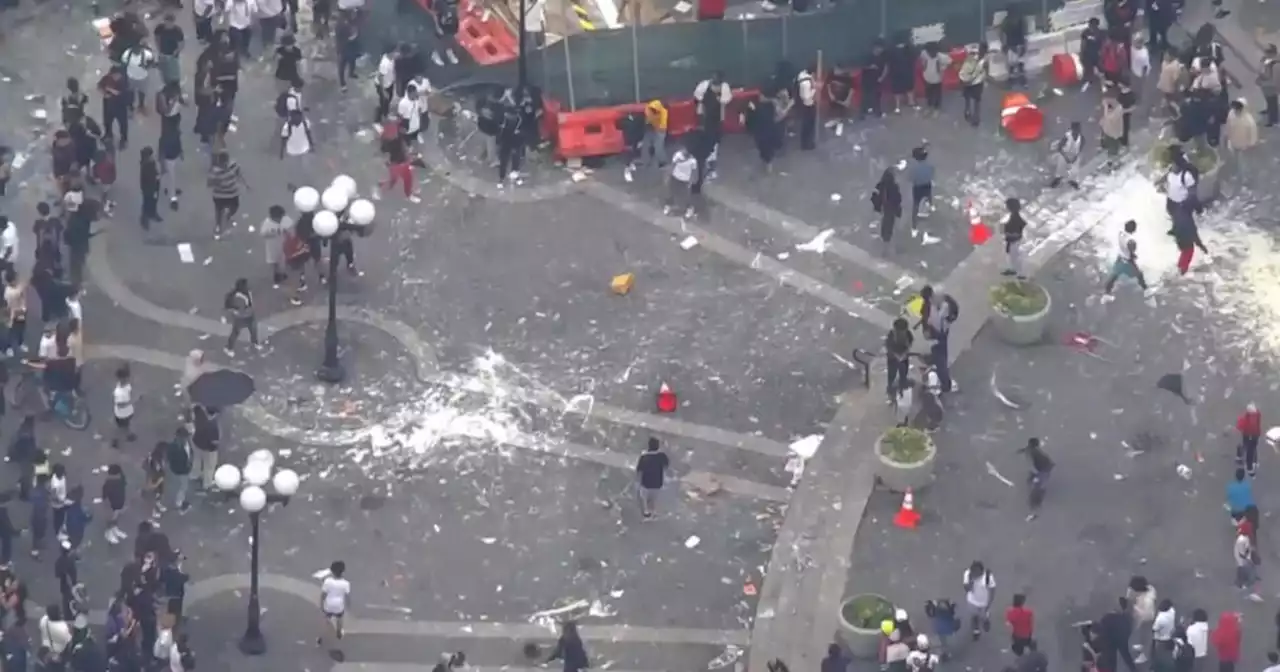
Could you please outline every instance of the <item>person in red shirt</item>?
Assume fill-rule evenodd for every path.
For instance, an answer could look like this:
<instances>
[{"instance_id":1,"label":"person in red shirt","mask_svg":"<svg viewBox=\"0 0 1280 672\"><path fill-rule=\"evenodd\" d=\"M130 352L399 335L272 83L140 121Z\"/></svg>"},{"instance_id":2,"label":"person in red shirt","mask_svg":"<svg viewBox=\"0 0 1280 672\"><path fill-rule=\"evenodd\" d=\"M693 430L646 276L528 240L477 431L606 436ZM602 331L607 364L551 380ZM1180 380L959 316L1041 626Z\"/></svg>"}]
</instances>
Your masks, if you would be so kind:
<instances>
[{"instance_id":1,"label":"person in red shirt","mask_svg":"<svg viewBox=\"0 0 1280 672\"><path fill-rule=\"evenodd\" d=\"M1025 594L1015 594L1012 598L1012 605L1006 610L1005 619L1011 634L1011 649L1015 655L1020 656L1030 647L1033 639L1034 623L1034 612L1025 606L1026 598Z\"/></svg>"},{"instance_id":2,"label":"person in red shirt","mask_svg":"<svg viewBox=\"0 0 1280 672\"><path fill-rule=\"evenodd\" d=\"M1256 475L1257 465L1257 448L1261 433L1261 427L1262 421L1260 412L1254 403L1248 403L1244 413L1240 415L1237 421L1237 429L1241 435L1241 443L1238 449L1236 460L1238 466L1244 466L1247 472L1251 477Z\"/></svg>"},{"instance_id":3,"label":"person in red shirt","mask_svg":"<svg viewBox=\"0 0 1280 672\"><path fill-rule=\"evenodd\" d=\"M1210 641L1218 656L1220 672L1234 672L1240 655L1242 636L1238 614L1234 612L1221 612L1217 626L1210 633Z\"/></svg>"}]
</instances>

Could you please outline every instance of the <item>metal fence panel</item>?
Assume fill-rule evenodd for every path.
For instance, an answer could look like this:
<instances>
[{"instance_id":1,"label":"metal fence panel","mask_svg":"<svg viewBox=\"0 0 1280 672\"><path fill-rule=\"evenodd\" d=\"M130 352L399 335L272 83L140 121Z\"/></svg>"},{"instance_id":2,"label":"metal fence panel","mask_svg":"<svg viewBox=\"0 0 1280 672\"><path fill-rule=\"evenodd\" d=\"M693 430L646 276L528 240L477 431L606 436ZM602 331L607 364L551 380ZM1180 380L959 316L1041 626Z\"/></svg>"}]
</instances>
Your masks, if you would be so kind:
<instances>
[{"instance_id":1,"label":"metal fence panel","mask_svg":"<svg viewBox=\"0 0 1280 672\"><path fill-rule=\"evenodd\" d=\"M645 100L656 98L689 98L697 83L716 70L722 71L730 78L741 68L743 53L740 22L732 21L663 24L646 26L637 31L637 48L640 77L640 99Z\"/></svg>"},{"instance_id":2,"label":"metal fence panel","mask_svg":"<svg viewBox=\"0 0 1280 672\"><path fill-rule=\"evenodd\" d=\"M629 28L583 32L564 40L564 47L568 53L567 59L574 102L577 108L615 105L634 101L636 88L633 43L633 31Z\"/></svg>"}]
</instances>

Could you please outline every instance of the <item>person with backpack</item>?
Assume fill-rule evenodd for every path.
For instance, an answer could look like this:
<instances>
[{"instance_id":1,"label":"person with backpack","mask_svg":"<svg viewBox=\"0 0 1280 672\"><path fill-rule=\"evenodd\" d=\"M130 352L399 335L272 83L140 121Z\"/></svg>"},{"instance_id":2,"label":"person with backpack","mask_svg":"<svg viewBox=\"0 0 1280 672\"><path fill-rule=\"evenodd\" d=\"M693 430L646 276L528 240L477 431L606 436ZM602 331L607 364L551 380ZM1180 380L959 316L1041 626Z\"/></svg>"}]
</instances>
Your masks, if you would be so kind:
<instances>
[{"instance_id":1,"label":"person with backpack","mask_svg":"<svg viewBox=\"0 0 1280 672\"><path fill-rule=\"evenodd\" d=\"M1280 51L1275 44L1268 44L1265 49L1261 60L1256 82L1262 91L1265 104L1265 127L1273 127L1280 123Z\"/></svg>"},{"instance_id":2,"label":"person with backpack","mask_svg":"<svg viewBox=\"0 0 1280 672\"><path fill-rule=\"evenodd\" d=\"M290 112L281 130L280 157L283 161L286 155L296 158L305 156L311 152L314 145L310 125L299 109Z\"/></svg>"},{"instance_id":3,"label":"person with backpack","mask_svg":"<svg viewBox=\"0 0 1280 672\"><path fill-rule=\"evenodd\" d=\"M978 641L984 632L990 631L990 608L993 601L997 584L994 576L981 561L974 561L963 574L962 585L965 592L965 605L973 641Z\"/></svg>"},{"instance_id":4,"label":"person with backpack","mask_svg":"<svg viewBox=\"0 0 1280 672\"><path fill-rule=\"evenodd\" d=\"M60 99L61 118L64 126L68 127L85 116L85 110L90 98L81 90L79 80L71 76L66 82L66 92Z\"/></svg>"},{"instance_id":5,"label":"person with backpack","mask_svg":"<svg viewBox=\"0 0 1280 672\"><path fill-rule=\"evenodd\" d=\"M145 115L147 111L148 86L152 71L156 65L156 57L154 52L148 45L144 37L122 54L122 61L128 81L128 89L133 98L130 102L130 107Z\"/></svg>"},{"instance_id":6,"label":"person with backpack","mask_svg":"<svg viewBox=\"0 0 1280 672\"><path fill-rule=\"evenodd\" d=\"M226 296L224 300L224 307L227 311L231 326L230 333L224 350L229 357L235 357L235 346L241 332L247 330L252 346L260 351L263 347L259 340L254 300L252 293L249 288L248 279L240 278L235 281L233 288Z\"/></svg>"},{"instance_id":7,"label":"person with backpack","mask_svg":"<svg viewBox=\"0 0 1280 672\"><path fill-rule=\"evenodd\" d=\"M303 112L302 92L303 82L299 79L293 79L285 91L279 94L276 99L274 109L276 116L281 124L287 122L292 112Z\"/></svg>"},{"instance_id":8,"label":"person with backpack","mask_svg":"<svg viewBox=\"0 0 1280 672\"><path fill-rule=\"evenodd\" d=\"M523 158L524 148L521 126L521 116L519 110L512 101L507 101L505 97L497 142L500 180L497 187L502 188L509 182L515 185L520 184L520 170Z\"/></svg>"},{"instance_id":9,"label":"person with backpack","mask_svg":"<svg viewBox=\"0 0 1280 672\"><path fill-rule=\"evenodd\" d=\"M947 393L959 390L950 376L949 367L949 334L952 326L958 318L960 309L956 300L949 294L938 294L930 284L921 289L921 318L918 325L927 340L931 342L931 355L936 367L942 392Z\"/></svg>"},{"instance_id":10,"label":"person with backpack","mask_svg":"<svg viewBox=\"0 0 1280 672\"><path fill-rule=\"evenodd\" d=\"M163 222L163 218L159 215L158 205L162 189L159 163L157 162L153 148L145 146L140 153L140 184L142 207L141 205L140 224L143 231L149 235L152 222Z\"/></svg>"},{"instance_id":11,"label":"person with backpack","mask_svg":"<svg viewBox=\"0 0 1280 672\"><path fill-rule=\"evenodd\" d=\"M928 600L925 604L925 614L929 619L938 642L937 650L941 660L946 661L949 657L950 639L959 629L960 624L955 603L945 597L937 600Z\"/></svg>"},{"instance_id":12,"label":"person with backpack","mask_svg":"<svg viewBox=\"0 0 1280 672\"><path fill-rule=\"evenodd\" d=\"M894 320L892 327L885 336L884 345L887 363L887 373L886 392L890 403L894 403L899 397L899 392L901 388L909 385L908 379L909 373L909 359L914 339L907 320L901 317Z\"/></svg>"}]
</instances>

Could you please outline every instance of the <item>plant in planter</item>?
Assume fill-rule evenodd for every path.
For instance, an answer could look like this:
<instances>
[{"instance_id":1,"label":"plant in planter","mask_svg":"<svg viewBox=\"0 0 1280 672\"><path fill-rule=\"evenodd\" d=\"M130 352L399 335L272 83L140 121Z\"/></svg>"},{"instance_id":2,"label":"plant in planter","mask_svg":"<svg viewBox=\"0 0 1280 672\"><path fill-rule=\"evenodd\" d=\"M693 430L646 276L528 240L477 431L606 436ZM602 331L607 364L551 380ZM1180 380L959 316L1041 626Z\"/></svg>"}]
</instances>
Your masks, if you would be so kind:
<instances>
[{"instance_id":1,"label":"plant in planter","mask_svg":"<svg viewBox=\"0 0 1280 672\"><path fill-rule=\"evenodd\" d=\"M1193 138L1185 142L1180 141L1170 133L1167 137L1163 135L1154 143L1150 155L1150 178L1158 190L1163 193L1166 185L1165 179L1172 168L1172 158L1177 151L1181 151L1198 173L1200 178L1196 188L1196 194L1199 199L1206 202L1218 196L1218 180L1221 157L1216 149L1208 145L1202 137Z\"/></svg>"},{"instance_id":2,"label":"plant in planter","mask_svg":"<svg viewBox=\"0 0 1280 672\"><path fill-rule=\"evenodd\" d=\"M934 480L934 464L937 450L930 436L922 431L913 427L895 427L885 432L879 439L876 446L878 460L876 476L882 485L894 492L922 489Z\"/></svg>"},{"instance_id":3,"label":"plant in planter","mask_svg":"<svg viewBox=\"0 0 1280 672\"><path fill-rule=\"evenodd\" d=\"M878 655L881 635L881 623L894 617L894 605L885 597L872 594L858 594L844 601L840 608L840 635L850 653L855 657L865 659L873 659Z\"/></svg>"},{"instance_id":4,"label":"plant in planter","mask_svg":"<svg viewBox=\"0 0 1280 672\"><path fill-rule=\"evenodd\" d=\"M917 464L928 456L931 450L931 443L928 435L917 429L909 427L896 427L887 431L882 437L879 444L879 449L882 456L900 464Z\"/></svg>"},{"instance_id":5,"label":"plant in planter","mask_svg":"<svg viewBox=\"0 0 1280 672\"><path fill-rule=\"evenodd\" d=\"M1039 284L1027 280L1009 279L1004 280L993 286L990 292L990 298L993 309L992 324L1002 339L1013 345L1030 345L1042 341L1051 303L1051 299L1047 291Z\"/></svg>"}]
</instances>

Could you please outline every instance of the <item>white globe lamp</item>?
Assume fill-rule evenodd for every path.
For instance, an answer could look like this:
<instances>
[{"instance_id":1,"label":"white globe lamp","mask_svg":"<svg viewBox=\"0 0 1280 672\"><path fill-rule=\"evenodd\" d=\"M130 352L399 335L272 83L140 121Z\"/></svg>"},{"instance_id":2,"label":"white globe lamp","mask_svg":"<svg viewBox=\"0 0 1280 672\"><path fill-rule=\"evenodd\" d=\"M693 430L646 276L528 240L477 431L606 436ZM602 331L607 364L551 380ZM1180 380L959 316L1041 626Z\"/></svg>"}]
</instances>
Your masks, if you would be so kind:
<instances>
[{"instance_id":1,"label":"white globe lamp","mask_svg":"<svg viewBox=\"0 0 1280 672\"><path fill-rule=\"evenodd\" d=\"M313 212L319 207L320 201L320 193L315 189L309 186L305 186L297 189L294 193L294 205L300 212L307 213Z\"/></svg>"},{"instance_id":2,"label":"white globe lamp","mask_svg":"<svg viewBox=\"0 0 1280 672\"><path fill-rule=\"evenodd\" d=\"M287 497L291 497L297 493L300 485L300 479L297 473L289 469L284 469L275 474L272 481L273 489L280 495Z\"/></svg>"},{"instance_id":3,"label":"white globe lamp","mask_svg":"<svg viewBox=\"0 0 1280 672\"><path fill-rule=\"evenodd\" d=\"M267 503L267 496L264 490L258 486L251 485L242 490L239 497L239 501L242 509L251 514L261 512L265 507Z\"/></svg>"},{"instance_id":4,"label":"white globe lamp","mask_svg":"<svg viewBox=\"0 0 1280 672\"><path fill-rule=\"evenodd\" d=\"M234 465L228 464L224 464L215 469L214 480L215 486L220 490L226 492L233 491L239 487L241 480L241 470Z\"/></svg>"},{"instance_id":5,"label":"white globe lamp","mask_svg":"<svg viewBox=\"0 0 1280 672\"><path fill-rule=\"evenodd\" d=\"M323 238L329 238L336 234L339 228L339 223L336 213L327 210L316 213L313 222L313 229L316 234Z\"/></svg>"},{"instance_id":6,"label":"white globe lamp","mask_svg":"<svg viewBox=\"0 0 1280 672\"><path fill-rule=\"evenodd\" d=\"M247 459L246 464L263 463L270 469L274 467L275 457L273 452L267 449L260 449L252 452Z\"/></svg>"},{"instance_id":7,"label":"white globe lamp","mask_svg":"<svg viewBox=\"0 0 1280 672\"><path fill-rule=\"evenodd\" d=\"M356 198L358 191L358 186L355 179L347 175L338 175L332 182L331 187L343 191L347 196L348 200Z\"/></svg>"},{"instance_id":8,"label":"white globe lamp","mask_svg":"<svg viewBox=\"0 0 1280 672\"><path fill-rule=\"evenodd\" d=\"M243 477L244 481L247 486L260 488L266 485L271 479L271 469L268 465L261 462L251 462L244 467L243 472Z\"/></svg>"},{"instance_id":9,"label":"white globe lamp","mask_svg":"<svg viewBox=\"0 0 1280 672\"><path fill-rule=\"evenodd\" d=\"M334 185L326 189L321 196L321 203L326 210L335 213L339 213L345 210L349 204L351 197L346 190L339 186Z\"/></svg>"},{"instance_id":10,"label":"white globe lamp","mask_svg":"<svg viewBox=\"0 0 1280 672\"><path fill-rule=\"evenodd\" d=\"M367 226L374 221L376 214L376 209L373 203L365 199L358 199L350 204L348 215L351 222L356 225L362 227Z\"/></svg>"}]
</instances>

